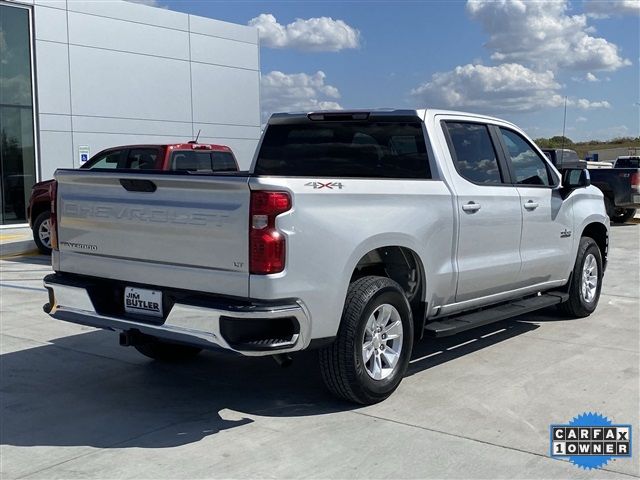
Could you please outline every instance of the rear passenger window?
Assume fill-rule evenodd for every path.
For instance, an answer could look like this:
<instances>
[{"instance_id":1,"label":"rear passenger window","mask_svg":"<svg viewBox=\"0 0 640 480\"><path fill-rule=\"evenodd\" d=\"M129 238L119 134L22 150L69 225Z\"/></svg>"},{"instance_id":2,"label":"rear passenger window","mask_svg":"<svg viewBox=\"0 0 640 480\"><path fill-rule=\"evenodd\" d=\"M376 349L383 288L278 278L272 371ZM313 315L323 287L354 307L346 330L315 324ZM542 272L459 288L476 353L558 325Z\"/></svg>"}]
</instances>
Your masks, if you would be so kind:
<instances>
[{"instance_id":1,"label":"rear passenger window","mask_svg":"<svg viewBox=\"0 0 640 480\"><path fill-rule=\"evenodd\" d=\"M140 170L148 170L159 169L158 160L158 149L152 148L140 148L136 149L130 149L125 165L121 168Z\"/></svg>"},{"instance_id":2,"label":"rear passenger window","mask_svg":"<svg viewBox=\"0 0 640 480\"><path fill-rule=\"evenodd\" d=\"M501 184L503 181L495 150L487 126L482 124L459 122L446 122L446 126L451 142L453 150L454 163L459 174L469 181L479 184Z\"/></svg>"},{"instance_id":3,"label":"rear passenger window","mask_svg":"<svg viewBox=\"0 0 640 480\"><path fill-rule=\"evenodd\" d=\"M547 164L533 149L526 140L517 133L500 127L502 138L507 148L509 156L515 176L515 183L525 185L532 185L549 186L553 184Z\"/></svg>"}]
</instances>

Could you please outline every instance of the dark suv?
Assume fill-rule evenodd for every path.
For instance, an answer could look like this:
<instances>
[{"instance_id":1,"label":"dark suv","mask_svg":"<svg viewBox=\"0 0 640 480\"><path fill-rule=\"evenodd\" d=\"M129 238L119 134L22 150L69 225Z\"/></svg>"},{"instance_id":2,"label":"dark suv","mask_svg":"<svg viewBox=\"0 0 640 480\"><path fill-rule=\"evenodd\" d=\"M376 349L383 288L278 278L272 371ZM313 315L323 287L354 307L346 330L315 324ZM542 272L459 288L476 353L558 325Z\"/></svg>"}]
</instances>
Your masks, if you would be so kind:
<instances>
[{"instance_id":1,"label":"dark suv","mask_svg":"<svg viewBox=\"0 0 640 480\"><path fill-rule=\"evenodd\" d=\"M202 172L210 171L219 172L238 171L238 165L232 151L229 147L221 145L192 143L182 144L146 145L135 145L114 147L103 150L95 155L79 168L121 169L176 170ZM50 222L50 189L54 180L48 180L34 184L32 189L27 212L29 224L33 231L33 238L40 252L47 254L51 253Z\"/></svg>"}]
</instances>

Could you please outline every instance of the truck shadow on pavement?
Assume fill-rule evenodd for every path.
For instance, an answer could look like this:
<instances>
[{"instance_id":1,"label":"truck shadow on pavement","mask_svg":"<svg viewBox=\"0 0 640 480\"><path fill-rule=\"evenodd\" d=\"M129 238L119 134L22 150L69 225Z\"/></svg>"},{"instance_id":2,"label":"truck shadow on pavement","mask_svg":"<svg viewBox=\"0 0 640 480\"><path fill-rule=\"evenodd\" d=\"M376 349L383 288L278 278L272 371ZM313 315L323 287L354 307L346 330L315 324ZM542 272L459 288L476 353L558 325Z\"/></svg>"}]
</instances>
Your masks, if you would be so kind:
<instances>
[{"instance_id":1,"label":"truck shadow on pavement","mask_svg":"<svg viewBox=\"0 0 640 480\"><path fill-rule=\"evenodd\" d=\"M636 227L639 223L634 223L629 222L627 223L611 223L610 227L611 226L613 228Z\"/></svg>"},{"instance_id":2,"label":"truck shadow on pavement","mask_svg":"<svg viewBox=\"0 0 640 480\"><path fill-rule=\"evenodd\" d=\"M18 265L23 264L36 265L40 265L48 267L48 271L52 272L51 267L51 257L47 255L35 254L30 255L20 255L9 257L2 258L3 262L11 262L7 264L14 264Z\"/></svg>"},{"instance_id":3,"label":"truck shadow on pavement","mask_svg":"<svg viewBox=\"0 0 640 480\"><path fill-rule=\"evenodd\" d=\"M2 397L2 425L0 440L1 445L28 446L87 446L103 448L160 448L186 445L225 430L245 427L263 417L287 417L314 416L353 409L358 407L333 398L323 386L315 352L303 352L295 356L292 366L280 369L271 358L248 358L207 352L188 362L168 365L148 360L133 349L118 347L116 333L103 331L90 331L86 333L63 337L44 345L27 341L23 345L18 338L4 350L23 348L0 356L0 393ZM427 374L430 368L539 328L537 324L527 321L514 320L501 322L444 339L424 339L416 345L407 375Z\"/></svg>"}]
</instances>

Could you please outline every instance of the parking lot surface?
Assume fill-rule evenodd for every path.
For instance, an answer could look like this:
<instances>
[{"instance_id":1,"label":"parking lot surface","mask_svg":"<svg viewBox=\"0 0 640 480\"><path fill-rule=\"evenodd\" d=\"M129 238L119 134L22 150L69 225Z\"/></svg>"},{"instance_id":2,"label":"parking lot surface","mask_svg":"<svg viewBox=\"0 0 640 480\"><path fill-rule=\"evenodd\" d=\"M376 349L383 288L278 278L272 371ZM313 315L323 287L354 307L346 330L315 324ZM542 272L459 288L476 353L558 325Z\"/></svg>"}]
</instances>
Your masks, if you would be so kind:
<instances>
[{"instance_id":1,"label":"parking lot surface","mask_svg":"<svg viewBox=\"0 0 640 480\"><path fill-rule=\"evenodd\" d=\"M119 347L117 334L55 321L41 311L47 297L41 278L51 271L48 258L40 255L1 260L0 365L2 414L0 428L1 478L430 478L627 478L640 475L639 426L640 225L612 226L610 258L598 311L586 319L560 318L550 309L441 340L425 339L415 347L409 372L397 392L382 404L361 408L333 399L323 388L314 351L297 355L292 366L283 370L270 358L251 359L206 353L187 363L168 365L151 361L130 348ZM612 460L603 470L585 471L568 462L549 458L549 425L567 422L582 412L600 412L615 422L634 425L633 458Z\"/></svg>"}]
</instances>

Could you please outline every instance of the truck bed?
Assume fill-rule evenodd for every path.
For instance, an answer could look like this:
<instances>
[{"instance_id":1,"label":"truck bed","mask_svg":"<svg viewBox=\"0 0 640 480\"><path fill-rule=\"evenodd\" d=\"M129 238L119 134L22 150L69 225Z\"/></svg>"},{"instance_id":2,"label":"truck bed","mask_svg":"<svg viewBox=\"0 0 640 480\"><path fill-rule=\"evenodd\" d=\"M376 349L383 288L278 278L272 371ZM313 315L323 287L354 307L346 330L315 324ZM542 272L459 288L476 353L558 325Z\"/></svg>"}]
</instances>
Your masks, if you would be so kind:
<instances>
[{"instance_id":1,"label":"truck bed","mask_svg":"<svg viewBox=\"0 0 640 480\"><path fill-rule=\"evenodd\" d=\"M640 169L632 168L609 168L607 169L589 169L591 183L600 189L606 197L610 199L615 208L632 209L636 209L640 208L640 186L638 183L640 180Z\"/></svg>"}]
</instances>

